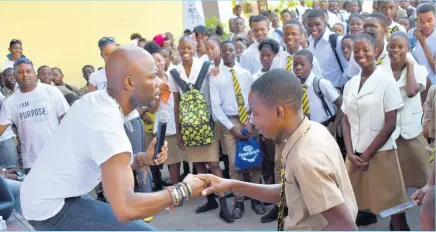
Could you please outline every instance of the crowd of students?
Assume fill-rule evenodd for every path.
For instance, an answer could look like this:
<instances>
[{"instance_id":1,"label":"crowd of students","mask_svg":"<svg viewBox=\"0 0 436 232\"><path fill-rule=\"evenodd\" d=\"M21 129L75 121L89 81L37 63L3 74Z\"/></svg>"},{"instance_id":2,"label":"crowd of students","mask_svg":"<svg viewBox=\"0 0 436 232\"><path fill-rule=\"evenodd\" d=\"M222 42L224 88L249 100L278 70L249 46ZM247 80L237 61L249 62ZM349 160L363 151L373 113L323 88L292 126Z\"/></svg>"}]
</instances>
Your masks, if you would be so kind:
<instances>
[{"instance_id":1,"label":"crowd of students","mask_svg":"<svg viewBox=\"0 0 436 232\"><path fill-rule=\"evenodd\" d=\"M185 30L177 42L170 32L157 35L149 42L137 33L131 35L132 44L145 49L154 58L156 66L155 82L166 96L156 103L132 111L125 119L125 131L130 141L133 153L145 152L155 136L162 112L170 113L165 137L168 144L168 158L164 164L168 166L171 185L175 185L189 172L215 175L252 183L281 184L287 188L284 193L289 209L285 209L278 203L266 214L265 203L251 198L251 207L264 223L282 219L283 213L289 210L288 220L284 229L302 229L321 230L326 226L322 219L312 216L327 210L336 203L344 202L353 215L356 202L359 210L355 223L360 226L375 223L379 212L408 201L406 188L419 188L412 198L420 205L428 192L434 192L434 165L430 161L434 151L435 126L436 54L435 8L432 1L374 1L372 13L363 12L358 0L345 1L341 9L338 1L317 1L311 9L302 0L295 11L285 9L280 12L273 11L250 17L249 22L244 21L241 5L234 8L235 15L229 21L231 37L223 39L222 27L212 31L199 24L193 31ZM9 47L9 55L0 77L2 103L0 117L0 166L6 179L18 180L15 169L28 174L36 161L40 152L74 102L90 92L107 89L108 78L104 67L97 70L91 65L86 65L81 69L87 85L79 89L65 83L62 69L45 65L38 68L36 72L39 83L35 86L32 77L33 63L24 56L22 41L12 40ZM324 143L329 140L317 126L318 134L311 132L295 151L285 142L266 136L269 131L256 130L251 121L257 117L254 106L248 104L250 90L257 79L276 69L292 72L302 84L302 110L305 117L326 127L339 146ZM206 103L205 108L191 109L193 114L203 111L210 116L211 126L191 133L199 134L201 146L188 146L182 133L186 106L183 102L188 97L185 85L197 86ZM219 217L229 223L244 216L244 196L234 190L232 208L227 206L228 193L221 191L207 195L207 202L195 211L201 213L220 208ZM237 142L252 137L257 137L265 154L262 166L240 171L235 165ZM135 170L135 191L146 192L162 190L164 185L159 166L151 166L149 170ZM318 163L300 157L282 161L284 154L300 153L318 143L323 144L327 156L341 152L346 164L317 158ZM104 63L119 46L113 37L105 37L97 41ZM322 171L317 174L331 175L327 171L334 169L341 192L328 193L332 188L324 176L309 175L302 166ZM405 212L391 216L390 230L408 230ZM331 197L330 202L306 202L291 206L288 202L298 202L297 197L311 199L318 197L314 192ZM311 183L325 183L327 190L316 192L311 186L298 187L299 177ZM423 211L422 229L434 229L434 221L425 219L430 213ZM292 172L286 171L286 175L296 179L283 182L283 166L292 167ZM98 200L106 201L103 189L100 184L96 189ZM26 219L35 220L42 217L28 210ZM225 171L220 170L220 160L225 160ZM22 63L31 65L24 69L16 69ZM308 130L311 126L304 120L301 125ZM297 134L304 137L305 133L300 127ZM39 188L30 184L25 189ZM305 161L304 166L294 164ZM249 133L241 133L245 127ZM435 204L428 199L426 204ZM206 143L209 134L212 139ZM183 173L180 177L182 163Z\"/></svg>"}]
</instances>

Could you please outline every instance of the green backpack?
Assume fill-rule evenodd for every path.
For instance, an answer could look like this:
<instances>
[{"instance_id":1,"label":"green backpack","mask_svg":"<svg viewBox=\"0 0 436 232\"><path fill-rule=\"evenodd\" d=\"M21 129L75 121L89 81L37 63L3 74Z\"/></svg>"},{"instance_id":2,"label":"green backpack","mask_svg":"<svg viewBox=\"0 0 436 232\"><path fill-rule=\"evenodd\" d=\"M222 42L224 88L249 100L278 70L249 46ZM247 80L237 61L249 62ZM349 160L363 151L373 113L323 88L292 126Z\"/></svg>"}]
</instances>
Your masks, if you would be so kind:
<instances>
[{"instance_id":1,"label":"green backpack","mask_svg":"<svg viewBox=\"0 0 436 232\"><path fill-rule=\"evenodd\" d=\"M195 85L189 84L182 80L179 73L176 69L171 70L170 72L173 78L182 90L184 92L181 96L179 107L179 118L180 122L182 139L185 146L190 147L207 145L214 142L214 130L213 121L207 103L203 94L201 91L201 87L206 77L210 63L208 62L204 62L196 82Z\"/></svg>"}]
</instances>

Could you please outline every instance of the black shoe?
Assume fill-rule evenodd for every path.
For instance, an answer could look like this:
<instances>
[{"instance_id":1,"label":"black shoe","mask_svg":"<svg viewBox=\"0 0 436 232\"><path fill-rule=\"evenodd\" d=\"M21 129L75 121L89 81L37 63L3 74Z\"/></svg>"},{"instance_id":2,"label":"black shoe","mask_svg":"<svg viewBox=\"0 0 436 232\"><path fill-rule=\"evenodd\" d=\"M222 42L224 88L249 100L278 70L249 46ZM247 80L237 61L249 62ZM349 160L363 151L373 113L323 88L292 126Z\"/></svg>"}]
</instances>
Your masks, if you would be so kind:
<instances>
[{"instance_id":1,"label":"black shoe","mask_svg":"<svg viewBox=\"0 0 436 232\"><path fill-rule=\"evenodd\" d=\"M371 212L365 211L359 211L357 216L356 219L356 225L359 226L365 226L377 223L377 219L376 215Z\"/></svg>"},{"instance_id":2,"label":"black shoe","mask_svg":"<svg viewBox=\"0 0 436 232\"><path fill-rule=\"evenodd\" d=\"M196 212L197 214L206 212L212 210L217 209L218 207L218 203L217 203L213 194L209 194L208 196L207 194L207 203L202 206L198 207L196 210Z\"/></svg>"},{"instance_id":3,"label":"black shoe","mask_svg":"<svg viewBox=\"0 0 436 232\"><path fill-rule=\"evenodd\" d=\"M265 215L261 217L261 223L267 223L272 222L276 220L277 220L278 216L278 207L276 204L273 209Z\"/></svg>"},{"instance_id":4,"label":"black shoe","mask_svg":"<svg viewBox=\"0 0 436 232\"><path fill-rule=\"evenodd\" d=\"M233 215L235 219L239 219L243 217L244 211L245 211L244 202L236 202L233 209Z\"/></svg>"},{"instance_id":5,"label":"black shoe","mask_svg":"<svg viewBox=\"0 0 436 232\"><path fill-rule=\"evenodd\" d=\"M224 197L220 198L219 197L220 207L220 212L219 214L220 218L224 220L225 222L230 223L234 222L234 218L232 214L229 211L227 205L226 198Z\"/></svg>"},{"instance_id":6,"label":"black shoe","mask_svg":"<svg viewBox=\"0 0 436 232\"><path fill-rule=\"evenodd\" d=\"M264 206L268 206L274 204L272 203L266 202L262 202Z\"/></svg>"},{"instance_id":7,"label":"black shoe","mask_svg":"<svg viewBox=\"0 0 436 232\"><path fill-rule=\"evenodd\" d=\"M261 215L265 213L266 212L265 207L262 202L255 200L251 200L251 207L256 214Z\"/></svg>"},{"instance_id":8,"label":"black shoe","mask_svg":"<svg viewBox=\"0 0 436 232\"><path fill-rule=\"evenodd\" d=\"M107 203L107 201L103 193L98 193L97 196L97 200Z\"/></svg>"}]
</instances>

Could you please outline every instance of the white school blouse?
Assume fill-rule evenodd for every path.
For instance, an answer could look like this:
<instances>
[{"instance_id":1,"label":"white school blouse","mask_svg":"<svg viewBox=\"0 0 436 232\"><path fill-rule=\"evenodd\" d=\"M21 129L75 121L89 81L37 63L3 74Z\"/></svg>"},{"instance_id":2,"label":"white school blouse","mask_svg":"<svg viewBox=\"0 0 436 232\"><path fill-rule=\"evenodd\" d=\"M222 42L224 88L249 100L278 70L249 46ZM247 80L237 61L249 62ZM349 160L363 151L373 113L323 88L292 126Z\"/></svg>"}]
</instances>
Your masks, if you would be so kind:
<instances>
[{"instance_id":1,"label":"white school blouse","mask_svg":"<svg viewBox=\"0 0 436 232\"><path fill-rule=\"evenodd\" d=\"M382 68L376 68L372 75L368 78L359 91L359 87L361 79L361 72L350 80L345 86L343 102L341 109L347 117L349 122L352 142L354 152L363 153L373 141L385 125L385 113L391 111L400 109L404 104L398 87L394 78L385 73ZM390 150L396 147L395 139L392 135L386 143L378 151Z\"/></svg>"}]
</instances>

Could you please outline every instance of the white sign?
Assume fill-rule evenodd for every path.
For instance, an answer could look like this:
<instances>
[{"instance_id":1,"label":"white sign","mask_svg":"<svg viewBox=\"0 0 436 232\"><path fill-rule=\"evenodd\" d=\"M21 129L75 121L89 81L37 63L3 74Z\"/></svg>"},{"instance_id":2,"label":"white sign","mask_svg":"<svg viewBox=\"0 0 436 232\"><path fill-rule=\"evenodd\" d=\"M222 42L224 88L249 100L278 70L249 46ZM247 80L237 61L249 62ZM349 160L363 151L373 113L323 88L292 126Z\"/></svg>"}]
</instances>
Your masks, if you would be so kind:
<instances>
[{"instance_id":1,"label":"white sign","mask_svg":"<svg viewBox=\"0 0 436 232\"><path fill-rule=\"evenodd\" d=\"M193 30L196 26L201 25L205 25L204 13L202 3L202 1L190 0L184 0L183 3L183 23L184 29L188 29Z\"/></svg>"}]
</instances>

